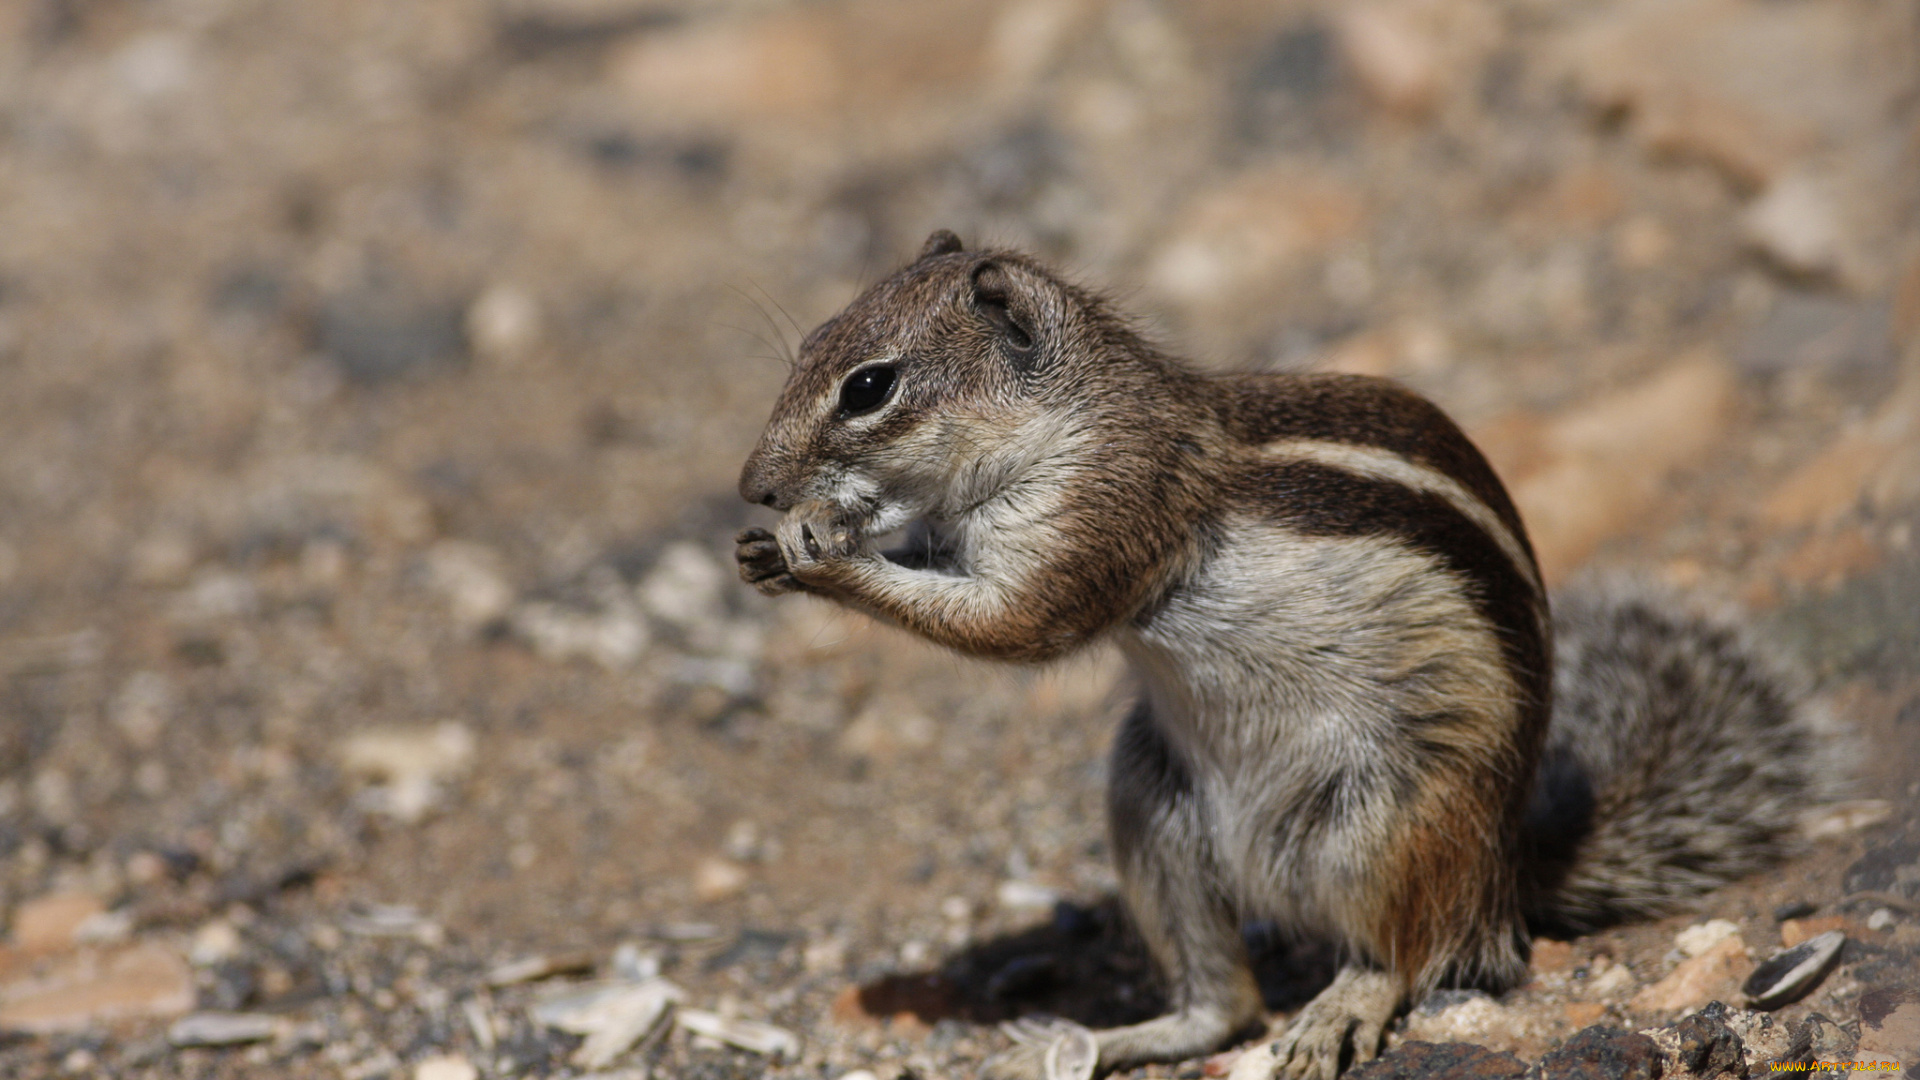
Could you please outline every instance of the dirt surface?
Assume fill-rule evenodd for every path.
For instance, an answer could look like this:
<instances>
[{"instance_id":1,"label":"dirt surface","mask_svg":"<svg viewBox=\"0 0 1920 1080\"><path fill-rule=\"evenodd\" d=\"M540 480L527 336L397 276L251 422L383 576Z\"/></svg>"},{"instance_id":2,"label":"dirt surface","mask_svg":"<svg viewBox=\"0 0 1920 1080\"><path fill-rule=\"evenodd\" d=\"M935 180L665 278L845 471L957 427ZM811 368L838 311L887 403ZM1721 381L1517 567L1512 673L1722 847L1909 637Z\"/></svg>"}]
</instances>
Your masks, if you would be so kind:
<instances>
[{"instance_id":1,"label":"dirt surface","mask_svg":"<svg viewBox=\"0 0 1920 1080\"><path fill-rule=\"evenodd\" d=\"M1394 1041L1467 1039L1533 1060L1581 1028L1658 1026L1707 1004L1648 1005L1688 957L1675 934L1723 918L1699 992L1738 1005L1737 978L1792 937L1844 930L1840 967L1781 1023L1823 1014L1843 1031L1819 1047L1920 1056L1920 112L1920 16L1875 0L1381 0L1363 5L1209 0L422 0L21 0L0 6L0 906L0 1075L220 1077L728 1076L969 1076L1008 1017L1045 1012L1096 1025L1151 1015L1161 993L1113 902L1101 820L1103 756L1123 675L1103 652L1048 673L970 663L804 599L763 600L732 580L729 534L767 519L731 487L784 374L779 354L937 228L1039 252L1134 308L1160 339L1209 368L1338 368L1399 376L1458 416L1503 469L1556 582L1590 569L1641 577L1731 605L1804 667L1865 747L1856 795L1889 803L1890 818L1829 831L1805 860L1705 899L1698 914L1540 948L1535 982L1499 1000L1448 997L1415 1010ZM682 1022L595 1066L532 1006L589 978L644 985L657 974L683 990ZM1267 943L1254 931L1271 1005L1296 1008L1331 971L1324 954ZM741 1049L698 1029L770 1022L799 1040Z\"/></svg>"}]
</instances>

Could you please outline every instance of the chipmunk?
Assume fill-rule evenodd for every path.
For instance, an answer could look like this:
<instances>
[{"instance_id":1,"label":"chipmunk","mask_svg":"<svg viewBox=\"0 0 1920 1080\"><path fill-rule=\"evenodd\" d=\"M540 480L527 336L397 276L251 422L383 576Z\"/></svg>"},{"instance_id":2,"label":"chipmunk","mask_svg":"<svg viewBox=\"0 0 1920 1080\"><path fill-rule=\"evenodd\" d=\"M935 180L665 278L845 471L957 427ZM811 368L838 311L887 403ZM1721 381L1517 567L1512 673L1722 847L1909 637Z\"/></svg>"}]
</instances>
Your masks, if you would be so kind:
<instances>
[{"instance_id":1,"label":"chipmunk","mask_svg":"<svg viewBox=\"0 0 1920 1080\"><path fill-rule=\"evenodd\" d=\"M1637 598L1575 600L1553 617L1522 519L1487 461L1436 405L1389 380L1342 374L1203 374L1154 348L1107 302L1016 251L970 251L940 230L913 261L811 333L739 480L742 497L785 512L777 528L742 531L736 553L742 577L768 595L799 591L832 599L967 654L1034 663L1109 640L1128 658L1142 690L1113 742L1108 801L1111 846L1126 907L1172 991L1169 1015L1096 1034L1100 1072L1209 1054L1258 1023L1263 1009L1241 934L1252 919L1338 942L1346 959L1333 982L1243 1062L1239 1074L1329 1078L1375 1054L1396 1011L1442 983L1508 988L1526 978L1531 926L1577 930L1670 910L1690 895L1748 873L1789 850L1804 803L1822 787L1799 697L1735 631ZM1001 1076L1041 1076L1038 1053L1020 1050L994 1064ZM872 539L914 525L901 551L874 551Z\"/></svg>"}]
</instances>

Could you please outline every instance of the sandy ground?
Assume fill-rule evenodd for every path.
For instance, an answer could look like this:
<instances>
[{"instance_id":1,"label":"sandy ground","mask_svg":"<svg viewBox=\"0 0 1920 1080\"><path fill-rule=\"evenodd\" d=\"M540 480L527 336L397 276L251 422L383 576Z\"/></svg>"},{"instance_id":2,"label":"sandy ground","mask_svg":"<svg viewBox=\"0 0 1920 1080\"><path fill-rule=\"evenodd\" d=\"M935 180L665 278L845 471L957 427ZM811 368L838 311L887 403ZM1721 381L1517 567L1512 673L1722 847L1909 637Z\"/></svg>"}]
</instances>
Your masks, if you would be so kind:
<instances>
[{"instance_id":1,"label":"sandy ground","mask_svg":"<svg viewBox=\"0 0 1920 1080\"><path fill-rule=\"evenodd\" d=\"M0 5L0 905L0 1073L11 1076L567 1077L602 1069L691 1076L969 1075L1011 1016L1047 1012L1098 1025L1152 1014L1161 993L1114 905L1098 807L1120 671L1103 653L1046 673L966 662L804 599L764 600L732 581L730 532L768 519L731 489L783 376L779 353L939 228L1037 252L1124 300L1164 343L1210 368L1335 368L1401 377L1455 414L1501 466L1556 582L1593 570L1633 575L1731 606L1805 668L1866 746L1856 795L1887 802L1890 818L1825 836L1806 860L1704 900L1700 913L1542 949L1535 982L1504 998L1430 1002L1393 1038L1473 1041L1532 1060L1589 1024L1651 1028L1699 1008L1791 938L1834 928L1850 936L1838 970L1780 1024L1827 1016L1852 1050L1920 1054L1920 542L1920 21L1910 6L1861 0L1371 0L1366 5L1152 0L443 0L282 4L224 0L21 0ZM742 1050L681 1024L597 1067L533 1006L590 977L631 981L657 973L683 990L682 1011L774 1024L800 1042ZM1739 932L1701 977L1700 999L1657 1009L1639 994L1690 961L1675 934L1714 918ZM1293 1008L1327 975L1324 955L1260 943L1271 1005ZM213 1011L255 1024L213 1036L169 1025ZM554 971L497 972L530 957Z\"/></svg>"}]
</instances>

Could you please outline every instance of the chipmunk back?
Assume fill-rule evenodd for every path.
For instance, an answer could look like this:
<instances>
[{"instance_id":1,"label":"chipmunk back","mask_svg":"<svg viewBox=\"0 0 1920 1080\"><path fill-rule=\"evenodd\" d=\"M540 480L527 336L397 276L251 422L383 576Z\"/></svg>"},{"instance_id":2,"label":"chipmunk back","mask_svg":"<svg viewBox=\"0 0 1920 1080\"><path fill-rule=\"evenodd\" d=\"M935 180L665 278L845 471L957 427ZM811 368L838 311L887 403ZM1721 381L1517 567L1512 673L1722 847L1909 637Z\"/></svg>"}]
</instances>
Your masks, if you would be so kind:
<instances>
[{"instance_id":1,"label":"chipmunk back","mask_svg":"<svg viewBox=\"0 0 1920 1080\"><path fill-rule=\"evenodd\" d=\"M1173 991L1169 1015L1097 1034L1101 1071L1207 1054L1261 1017L1240 928L1254 918L1339 943L1347 960L1338 975L1242 1073L1328 1077L1375 1054L1394 1011L1443 981L1504 988L1525 977L1529 924L1579 927L1662 910L1788 849L1799 802L1820 786L1795 698L1736 635L1643 601L1579 603L1571 623L1555 623L1520 516L1484 458L1437 406L1389 381L1347 375L1203 375L1155 349L1104 301L1017 252L970 252L941 231L912 265L873 287L811 335L740 480L743 497L785 511L778 528L740 534L741 575L770 595L799 590L828 597L972 655L1037 662L1107 639L1128 657L1142 691L1114 740L1108 818L1124 900ZM1038 1053L1022 1051L994 1063L1003 1076L1041 1076ZM883 553L870 540L910 525L910 543ZM1757 752L1765 768L1734 767Z\"/></svg>"}]
</instances>

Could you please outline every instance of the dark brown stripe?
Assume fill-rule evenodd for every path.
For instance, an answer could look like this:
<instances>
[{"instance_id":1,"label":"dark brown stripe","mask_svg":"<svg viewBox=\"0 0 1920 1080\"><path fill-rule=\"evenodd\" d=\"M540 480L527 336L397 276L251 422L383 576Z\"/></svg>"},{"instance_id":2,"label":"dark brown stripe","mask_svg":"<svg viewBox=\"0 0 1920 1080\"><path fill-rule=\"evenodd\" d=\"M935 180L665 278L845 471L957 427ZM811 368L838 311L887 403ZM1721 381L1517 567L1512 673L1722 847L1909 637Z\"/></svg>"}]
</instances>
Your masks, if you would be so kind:
<instances>
[{"instance_id":1,"label":"dark brown stripe","mask_svg":"<svg viewBox=\"0 0 1920 1080\"><path fill-rule=\"evenodd\" d=\"M1250 469L1241 480L1238 505L1266 508L1277 522L1305 534L1319 536L1366 536L1386 533L1434 559L1464 580L1470 599L1497 636L1508 669L1517 687L1530 699L1535 738L1544 727L1551 678L1544 632L1544 600L1521 574L1495 540L1441 496L1306 461L1290 461Z\"/></svg>"},{"instance_id":2,"label":"dark brown stripe","mask_svg":"<svg viewBox=\"0 0 1920 1080\"><path fill-rule=\"evenodd\" d=\"M1381 448L1450 476L1487 505L1505 523L1531 559L1533 553L1524 526L1506 490L1484 457L1452 420L1433 403L1397 383L1365 376L1328 374L1322 375L1242 375L1223 379L1228 394L1223 417L1232 436L1251 445L1290 439L1309 439Z\"/></svg>"}]
</instances>

